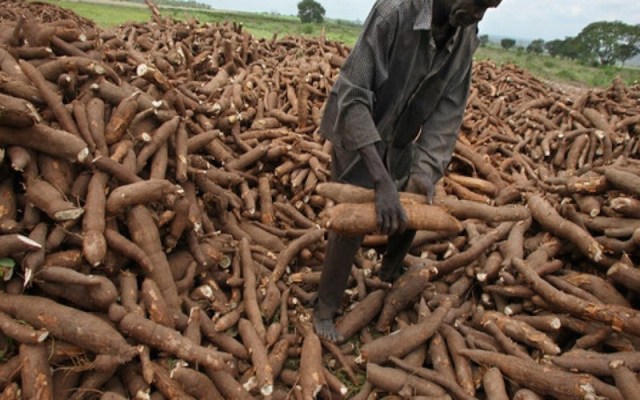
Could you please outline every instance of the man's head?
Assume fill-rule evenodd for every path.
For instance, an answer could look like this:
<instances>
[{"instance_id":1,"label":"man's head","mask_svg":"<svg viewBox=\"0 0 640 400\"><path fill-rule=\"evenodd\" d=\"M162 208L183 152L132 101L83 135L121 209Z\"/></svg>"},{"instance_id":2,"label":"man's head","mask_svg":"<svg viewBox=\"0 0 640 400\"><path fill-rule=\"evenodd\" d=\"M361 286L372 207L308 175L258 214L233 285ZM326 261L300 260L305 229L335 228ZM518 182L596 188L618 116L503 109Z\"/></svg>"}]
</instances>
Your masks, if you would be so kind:
<instances>
[{"instance_id":1,"label":"man's head","mask_svg":"<svg viewBox=\"0 0 640 400\"><path fill-rule=\"evenodd\" d=\"M448 21L451 26L458 27L464 27L479 22L483 18L486 11L489 8L497 7L501 2L501 0L452 0L448 1L444 1L449 4Z\"/></svg>"}]
</instances>

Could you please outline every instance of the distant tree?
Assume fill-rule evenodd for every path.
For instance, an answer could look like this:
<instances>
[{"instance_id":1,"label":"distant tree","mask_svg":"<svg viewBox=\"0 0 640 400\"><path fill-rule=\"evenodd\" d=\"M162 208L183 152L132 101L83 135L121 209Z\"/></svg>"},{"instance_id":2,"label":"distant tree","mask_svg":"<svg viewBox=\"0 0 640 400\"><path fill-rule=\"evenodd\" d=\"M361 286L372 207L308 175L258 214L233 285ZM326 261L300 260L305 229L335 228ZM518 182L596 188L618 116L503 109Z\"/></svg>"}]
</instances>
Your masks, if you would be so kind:
<instances>
[{"instance_id":1,"label":"distant tree","mask_svg":"<svg viewBox=\"0 0 640 400\"><path fill-rule=\"evenodd\" d=\"M504 39L502 39L500 43L503 48L508 50L516 45L516 41L514 39L506 38Z\"/></svg>"},{"instance_id":2,"label":"distant tree","mask_svg":"<svg viewBox=\"0 0 640 400\"><path fill-rule=\"evenodd\" d=\"M585 63L589 63L590 61L589 52L585 45L585 43L577 37L567 37L562 43L560 50L562 56Z\"/></svg>"},{"instance_id":3,"label":"distant tree","mask_svg":"<svg viewBox=\"0 0 640 400\"><path fill-rule=\"evenodd\" d=\"M489 43L489 35L484 34L479 36L480 44L481 47L486 47Z\"/></svg>"},{"instance_id":4,"label":"distant tree","mask_svg":"<svg viewBox=\"0 0 640 400\"><path fill-rule=\"evenodd\" d=\"M554 57L560 55L561 55L562 49L562 48L564 41L560 39L556 39L556 40L549 41L544 44L545 49L546 49L549 54L550 55Z\"/></svg>"},{"instance_id":5,"label":"distant tree","mask_svg":"<svg viewBox=\"0 0 640 400\"><path fill-rule=\"evenodd\" d=\"M310 23L314 22L321 23L324 21L325 11L324 7L319 3L313 0L303 0L298 3L298 16L302 23Z\"/></svg>"},{"instance_id":6,"label":"distant tree","mask_svg":"<svg viewBox=\"0 0 640 400\"><path fill-rule=\"evenodd\" d=\"M544 52L545 47L545 43L543 39L538 39L534 40L527 46L526 51L530 53L541 54Z\"/></svg>"},{"instance_id":7,"label":"distant tree","mask_svg":"<svg viewBox=\"0 0 640 400\"><path fill-rule=\"evenodd\" d=\"M614 65L619 62L622 63L626 60L640 54L640 25L629 25L619 21L610 22L605 21L591 23L581 31L576 38L580 42L582 53L581 57L584 61L591 62L601 65Z\"/></svg>"},{"instance_id":8,"label":"distant tree","mask_svg":"<svg viewBox=\"0 0 640 400\"><path fill-rule=\"evenodd\" d=\"M629 44L625 44L620 46L619 50L619 54L622 67L623 65L624 67L625 61L630 59L640 54L640 47L636 45L636 46Z\"/></svg>"}]
</instances>

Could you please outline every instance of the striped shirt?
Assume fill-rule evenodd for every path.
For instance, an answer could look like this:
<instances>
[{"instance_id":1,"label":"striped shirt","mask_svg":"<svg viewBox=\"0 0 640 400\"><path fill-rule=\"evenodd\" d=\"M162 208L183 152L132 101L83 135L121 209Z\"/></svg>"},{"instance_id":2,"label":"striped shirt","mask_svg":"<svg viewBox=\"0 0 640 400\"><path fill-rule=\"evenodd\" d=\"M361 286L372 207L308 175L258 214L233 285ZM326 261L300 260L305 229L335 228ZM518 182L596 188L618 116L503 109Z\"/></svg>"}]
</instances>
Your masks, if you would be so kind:
<instances>
[{"instance_id":1,"label":"striped shirt","mask_svg":"<svg viewBox=\"0 0 640 400\"><path fill-rule=\"evenodd\" d=\"M356 149L375 143L392 177L401 189L412 171L427 173L434 184L440 179L450 160L463 116L470 86L472 57L479 43L476 24L457 29L446 45L437 50L432 34L432 20L433 0L377 0L366 20L361 35L350 53L328 98L320 128L321 133L334 145L334 179L370 187L372 183Z\"/></svg>"}]
</instances>

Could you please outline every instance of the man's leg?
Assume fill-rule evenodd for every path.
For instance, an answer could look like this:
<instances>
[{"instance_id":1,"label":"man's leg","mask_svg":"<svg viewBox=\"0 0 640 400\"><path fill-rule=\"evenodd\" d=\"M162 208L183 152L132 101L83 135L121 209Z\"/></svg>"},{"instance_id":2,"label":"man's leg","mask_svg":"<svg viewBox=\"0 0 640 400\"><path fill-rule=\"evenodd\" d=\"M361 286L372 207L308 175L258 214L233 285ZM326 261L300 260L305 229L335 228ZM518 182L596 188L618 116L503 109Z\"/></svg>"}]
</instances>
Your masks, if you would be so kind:
<instances>
[{"instance_id":1,"label":"man's leg","mask_svg":"<svg viewBox=\"0 0 640 400\"><path fill-rule=\"evenodd\" d=\"M402 272L402 262L409 250L416 234L416 230L407 230L402 233L389 236L387 243L387 249L383 257L381 270L379 275L381 279L387 282L392 282L400 276Z\"/></svg>"},{"instance_id":2,"label":"man's leg","mask_svg":"<svg viewBox=\"0 0 640 400\"><path fill-rule=\"evenodd\" d=\"M339 234L330 231L328 235L328 241L322 274L319 287L317 300L314 309L314 325L316 332L320 337L330 341L339 341L343 340L336 329L333 319L341 305L343 296L352 267L355 256L363 240L363 236L351 236Z\"/></svg>"}]
</instances>

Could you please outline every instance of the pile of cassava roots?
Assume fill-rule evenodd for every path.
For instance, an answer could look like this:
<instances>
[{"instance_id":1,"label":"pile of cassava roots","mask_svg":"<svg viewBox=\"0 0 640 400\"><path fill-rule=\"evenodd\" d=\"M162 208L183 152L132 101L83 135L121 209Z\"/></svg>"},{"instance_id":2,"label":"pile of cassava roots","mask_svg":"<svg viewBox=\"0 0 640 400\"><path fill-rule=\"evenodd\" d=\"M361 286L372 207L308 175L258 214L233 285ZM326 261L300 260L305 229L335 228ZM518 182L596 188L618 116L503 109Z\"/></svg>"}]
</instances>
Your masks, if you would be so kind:
<instances>
[{"instance_id":1,"label":"pile of cassava roots","mask_svg":"<svg viewBox=\"0 0 640 400\"><path fill-rule=\"evenodd\" d=\"M609 89L563 92L514 66L475 62L472 88L454 156L430 206L422 195L400 194L405 205L412 219L428 214L432 229L420 229L404 262L405 273L391 284L377 276L387 237L375 234L371 191L330 182L331 146L317 132L324 104L350 48L325 38L277 37L257 40L238 23L205 23L167 19L150 3L151 20L106 30L52 4L2 0L0 12L0 399L376 399L636 399L640 390L640 269L640 88L613 81ZM344 343L323 342L313 331L311 312L321 273L328 229L367 234L354 263L337 326Z\"/></svg>"}]
</instances>

